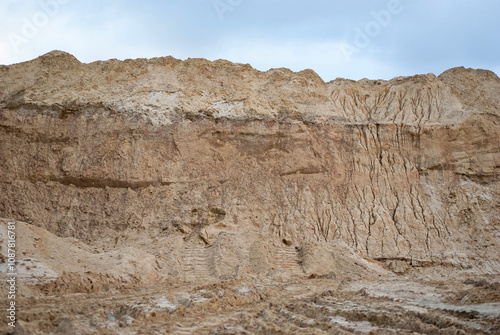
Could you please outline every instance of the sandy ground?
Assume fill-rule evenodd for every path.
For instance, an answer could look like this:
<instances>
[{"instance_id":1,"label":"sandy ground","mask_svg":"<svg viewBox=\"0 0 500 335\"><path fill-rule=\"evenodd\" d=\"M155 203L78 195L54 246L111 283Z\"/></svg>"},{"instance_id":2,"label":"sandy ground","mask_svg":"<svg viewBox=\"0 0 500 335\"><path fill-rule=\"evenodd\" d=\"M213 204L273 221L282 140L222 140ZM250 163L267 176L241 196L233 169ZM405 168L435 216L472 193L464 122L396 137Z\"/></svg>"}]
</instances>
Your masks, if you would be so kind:
<instances>
[{"instance_id":1,"label":"sandy ground","mask_svg":"<svg viewBox=\"0 0 500 335\"><path fill-rule=\"evenodd\" d=\"M452 334L500 333L500 300L488 298L498 293L493 284L477 286L477 281L468 279L454 280L450 277L438 281L425 278L409 278L401 277L385 280L358 280L305 277L291 277L286 281L267 278L221 281L213 284L199 285L181 281L172 281L150 286L131 285L127 288L117 287L104 292L25 297L18 299L18 321L15 332L2 321L1 333L9 334L248 334ZM474 304L466 297L460 302L455 301L460 292L467 292L467 296L474 295ZM481 279L485 283L498 283L499 278Z\"/></svg>"},{"instance_id":2,"label":"sandy ground","mask_svg":"<svg viewBox=\"0 0 500 335\"><path fill-rule=\"evenodd\" d=\"M237 264L230 254L238 252L222 241L234 241L238 236L220 241L219 259L213 251L187 242L177 249L168 250L178 262L179 273L169 274L169 264L163 253L152 254L135 248L96 250L72 238L60 238L44 230L22 222L16 222L17 235L16 256L18 273L16 298L17 322L15 328L8 326L6 315L0 319L0 334L421 334L479 334L500 332L500 275L480 275L456 269L426 269L397 275L372 260L363 258L343 246L308 244L297 248L284 242L280 246L258 244L265 253L250 248L250 260ZM0 261L0 291L8 294L6 257ZM6 223L0 226L2 255L6 254ZM2 298L2 311L7 305L7 299ZM214 276L214 269L218 269L218 277Z\"/></svg>"}]
</instances>

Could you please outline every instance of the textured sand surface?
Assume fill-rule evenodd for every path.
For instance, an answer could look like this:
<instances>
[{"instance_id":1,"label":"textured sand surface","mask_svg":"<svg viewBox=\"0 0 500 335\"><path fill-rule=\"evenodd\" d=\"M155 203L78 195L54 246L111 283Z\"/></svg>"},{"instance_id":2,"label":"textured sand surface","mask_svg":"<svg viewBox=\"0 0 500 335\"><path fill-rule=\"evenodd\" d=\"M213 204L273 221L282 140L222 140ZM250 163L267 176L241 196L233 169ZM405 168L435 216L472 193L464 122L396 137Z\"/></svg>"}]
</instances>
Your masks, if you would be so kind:
<instances>
[{"instance_id":1,"label":"textured sand surface","mask_svg":"<svg viewBox=\"0 0 500 335\"><path fill-rule=\"evenodd\" d=\"M478 333L499 331L500 208L500 79L491 71L454 68L436 77L432 74L381 80L335 80L325 84L311 69L296 73L284 68L260 72L249 65L199 59L178 60L171 57L120 61L114 60L84 64L65 52L55 51L34 60L0 68L0 237L2 241L1 274L6 274L5 246L7 221L16 221L20 296L19 325L28 333L108 334L201 333L235 334L412 333Z\"/></svg>"}]
</instances>

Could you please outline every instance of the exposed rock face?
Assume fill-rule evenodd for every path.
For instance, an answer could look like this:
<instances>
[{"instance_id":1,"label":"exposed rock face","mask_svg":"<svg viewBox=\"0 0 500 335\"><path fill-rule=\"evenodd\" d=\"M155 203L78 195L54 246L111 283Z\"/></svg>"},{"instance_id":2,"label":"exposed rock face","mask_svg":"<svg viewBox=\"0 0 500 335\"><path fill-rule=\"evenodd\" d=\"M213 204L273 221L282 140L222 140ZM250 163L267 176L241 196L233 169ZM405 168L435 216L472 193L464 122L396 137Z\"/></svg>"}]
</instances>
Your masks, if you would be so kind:
<instances>
[{"instance_id":1,"label":"exposed rock face","mask_svg":"<svg viewBox=\"0 0 500 335\"><path fill-rule=\"evenodd\" d=\"M175 258L182 259L184 245L200 239L210 248L212 263L206 273L218 276L236 274L243 264L253 271L267 271L274 263L265 254L253 261L265 247L262 236L294 246L336 241L367 257L384 262L391 269L401 273L412 267L451 266L483 273L499 273L500 264L500 79L490 71L454 68L437 77L431 74L381 81L339 79L325 84L311 69L297 73L282 68L261 73L247 65L193 59L182 61L170 58L82 63L64 52L52 52L27 63L0 67L0 216L29 222L61 237L74 237L92 246L107 249L141 247L165 262L165 275L178 276L183 270ZM328 253L326 246L308 254ZM311 263L310 269L324 268Z\"/></svg>"}]
</instances>

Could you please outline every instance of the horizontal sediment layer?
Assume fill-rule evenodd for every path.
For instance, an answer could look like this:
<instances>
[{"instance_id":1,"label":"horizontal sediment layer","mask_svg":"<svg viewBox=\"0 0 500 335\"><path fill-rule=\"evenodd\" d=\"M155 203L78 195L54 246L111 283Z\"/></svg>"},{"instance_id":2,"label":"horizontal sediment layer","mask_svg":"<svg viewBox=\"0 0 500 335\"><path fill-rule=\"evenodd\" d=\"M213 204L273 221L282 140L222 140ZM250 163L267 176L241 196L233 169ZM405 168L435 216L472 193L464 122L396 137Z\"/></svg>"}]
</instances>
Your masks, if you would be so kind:
<instances>
[{"instance_id":1,"label":"horizontal sediment layer","mask_svg":"<svg viewBox=\"0 0 500 335\"><path fill-rule=\"evenodd\" d=\"M98 62L84 65L67 53L53 52L32 61L0 68L0 216L29 222L62 237L74 237L90 245L106 248L131 246L156 236L168 239L180 233L188 240L196 238L210 247L224 232L247 231L285 240L294 246L313 241L325 243L340 241L362 255L377 259L399 273L408 267L449 266L492 273L498 273L500 239L500 140L500 80L490 71L455 68L439 76L425 75L381 81L339 79L326 84L311 70L296 73L282 68L261 73L247 65L197 59L182 61L171 58Z\"/></svg>"}]
</instances>

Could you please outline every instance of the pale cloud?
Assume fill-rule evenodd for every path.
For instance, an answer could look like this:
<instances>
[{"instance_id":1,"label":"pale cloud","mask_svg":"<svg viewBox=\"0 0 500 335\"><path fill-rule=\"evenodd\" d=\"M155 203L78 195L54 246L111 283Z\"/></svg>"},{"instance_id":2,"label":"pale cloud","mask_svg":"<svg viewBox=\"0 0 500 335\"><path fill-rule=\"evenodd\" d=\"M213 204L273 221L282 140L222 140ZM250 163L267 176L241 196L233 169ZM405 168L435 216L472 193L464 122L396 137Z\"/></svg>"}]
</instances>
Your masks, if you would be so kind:
<instances>
[{"instance_id":1,"label":"pale cloud","mask_svg":"<svg viewBox=\"0 0 500 335\"><path fill-rule=\"evenodd\" d=\"M298 0L244 1L225 14L224 21L220 19L210 0L129 1L65 0L40 0L49 2L61 1L61 6L55 15L24 43L16 45L9 43L8 35L16 34L22 36L23 25L43 10L39 0L11 1L0 1L0 64L9 64L29 60L55 49L67 51L83 62L114 58L121 59L143 57L147 58L171 55L181 59L201 57L213 60L220 58L235 62L248 63L260 70L285 66L297 72L310 67L326 81L341 77L355 79L366 77L373 79L388 79L394 76L433 72L438 74L454 66L492 69L497 73L500 68L500 36L496 33L500 28L500 24L495 14L500 8L500 2L489 0L464 1L460 0L443 2L400 0L405 10L391 18L391 22L358 51L348 57L342 51L342 45L356 45L356 28L362 29L374 19L373 14L387 7L390 0L345 2L336 3L324 0L306 3Z\"/></svg>"},{"instance_id":2,"label":"pale cloud","mask_svg":"<svg viewBox=\"0 0 500 335\"><path fill-rule=\"evenodd\" d=\"M211 58L225 58L232 59L237 62L247 63L246 59L252 59L252 65L259 70L267 70L270 68L283 67L287 67L295 71L299 71L308 68L324 68L334 64L346 62L341 53L338 42L321 42L291 41L279 43L271 41L247 40L243 42L236 39L225 43L226 47L214 54Z\"/></svg>"},{"instance_id":3,"label":"pale cloud","mask_svg":"<svg viewBox=\"0 0 500 335\"><path fill-rule=\"evenodd\" d=\"M6 43L0 43L0 64L9 64L14 62L14 58L12 57L11 56L10 44Z\"/></svg>"},{"instance_id":4,"label":"pale cloud","mask_svg":"<svg viewBox=\"0 0 500 335\"><path fill-rule=\"evenodd\" d=\"M2 51L7 50L7 53L2 52L1 58L6 64L28 60L41 55L38 51L41 42L47 35L52 36L54 40L58 39L59 31L60 27L65 25L59 22L65 18L61 13L64 5L54 0L49 6L43 5L48 2L25 1L13 4L4 3L1 10L8 15L3 15L0 26L0 42L4 45L8 45L8 48L4 47ZM42 53L48 52L45 48ZM54 27L59 27L59 29L54 29ZM58 0L62 3L65 1Z\"/></svg>"},{"instance_id":5,"label":"pale cloud","mask_svg":"<svg viewBox=\"0 0 500 335\"><path fill-rule=\"evenodd\" d=\"M0 43L0 63L9 64L33 59L52 50L62 50L73 54L83 62L89 62L114 58L122 59L140 57L151 57L155 55L145 47L139 48L135 45L127 43L127 32L133 29L127 17L116 17L91 25L74 25L75 13L71 11L64 11L63 7L42 27L37 28L36 34L27 37L23 32L23 28L26 24L26 20L32 21L33 13L40 12L40 8L32 8L30 14L21 13L25 11L16 11L17 15L10 16L8 20L11 28ZM12 36L17 36L21 38L13 41L20 43L11 44Z\"/></svg>"},{"instance_id":6,"label":"pale cloud","mask_svg":"<svg viewBox=\"0 0 500 335\"><path fill-rule=\"evenodd\" d=\"M401 75L401 70L395 66L369 57L369 53L365 55L361 54L351 61L345 58L341 48L346 41L310 41L298 40L279 43L273 41L251 40L240 41L236 38L225 42L221 51L215 53L208 58L213 59L221 58L243 63L248 63L248 59L252 60L251 65L258 70L266 71L272 68L287 67L296 72L306 69L312 69L326 81L332 80L338 77L360 79L364 77L379 79L387 79ZM380 76L381 71L385 76Z\"/></svg>"}]
</instances>

